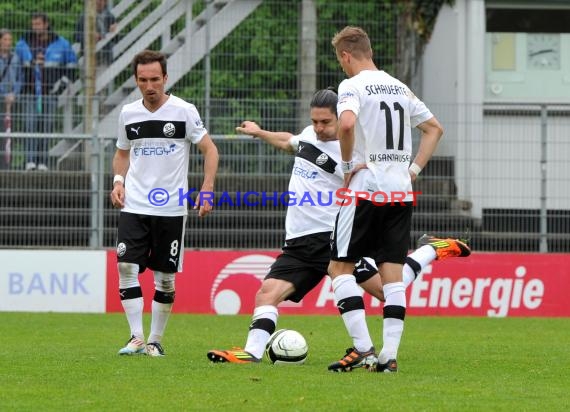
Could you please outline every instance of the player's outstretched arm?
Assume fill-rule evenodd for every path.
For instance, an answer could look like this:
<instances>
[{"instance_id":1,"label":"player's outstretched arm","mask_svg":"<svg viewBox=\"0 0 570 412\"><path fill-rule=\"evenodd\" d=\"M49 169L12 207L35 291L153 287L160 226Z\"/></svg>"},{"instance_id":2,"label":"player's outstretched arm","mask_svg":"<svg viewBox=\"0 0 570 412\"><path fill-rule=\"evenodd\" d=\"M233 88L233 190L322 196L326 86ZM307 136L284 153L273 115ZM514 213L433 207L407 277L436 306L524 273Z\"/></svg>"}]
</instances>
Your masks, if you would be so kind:
<instances>
[{"instance_id":1,"label":"player's outstretched arm","mask_svg":"<svg viewBox=\"0 0 570 412\"><path fill-rule=\"evenodd\" d=\"M281 150L291 153L293 152L293 148L289 142L293 135L288 132L273 132L261 129L259 125L252 121L244 121L240 126L236 127L236 131L239 133L245 134L262 139L267 143Z\"/></svg>"}]
</instances>

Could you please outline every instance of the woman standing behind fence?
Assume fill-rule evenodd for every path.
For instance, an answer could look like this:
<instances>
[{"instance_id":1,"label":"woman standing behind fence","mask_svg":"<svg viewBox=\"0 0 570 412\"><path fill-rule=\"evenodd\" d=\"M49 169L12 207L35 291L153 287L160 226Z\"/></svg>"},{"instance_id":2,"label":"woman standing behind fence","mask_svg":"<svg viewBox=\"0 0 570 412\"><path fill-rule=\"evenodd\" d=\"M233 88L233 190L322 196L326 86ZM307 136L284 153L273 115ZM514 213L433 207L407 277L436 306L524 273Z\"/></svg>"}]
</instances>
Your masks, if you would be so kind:
<instances>
[{"instance_id":1,"label":"woman standing behind fence","mask_svg":"<svg viewBox=\"0 0 570 412\"><path fill-rule=\"evenodd\" d=\"M12 124L12 110L16 97L20 93L21 83L21 66L19 58L13 51L13 37L11 33L8 29L0 29L0 128L0 132L10 133ZM0 169L6 169L10 168L11 160L11 141L10 137L0 138Z\"/></svg>"}]
</instances>

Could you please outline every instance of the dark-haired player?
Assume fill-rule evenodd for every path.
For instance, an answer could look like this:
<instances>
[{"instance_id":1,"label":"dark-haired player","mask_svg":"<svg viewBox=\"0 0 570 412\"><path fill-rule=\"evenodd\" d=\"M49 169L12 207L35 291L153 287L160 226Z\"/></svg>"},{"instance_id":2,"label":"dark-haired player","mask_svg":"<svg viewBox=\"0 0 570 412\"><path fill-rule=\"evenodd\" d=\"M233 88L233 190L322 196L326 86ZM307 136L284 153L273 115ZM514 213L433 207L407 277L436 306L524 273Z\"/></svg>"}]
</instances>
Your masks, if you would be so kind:
<instances>
[{"instance_id":1,"label":"dark-haired player","mask_svg":"<svg viewBox=\"0 0 570 412\"><path fill-rule=\"evenodd\" d=\"M288 206L286 218L286 237L282 252L273 264L256 295L255 307L244 349L222 350L210 350L206 356L213 362L249 363L260 362L270 335L275 331L278 317L278 304L286 300L298 302L322 280L326 273L330 255L330 238L338 208L334 204L329 206L305 204ZM314 200L321 194L334 192L342 185L343 175L340 166L340 147L337 138L337 95L333 90L325 89L315 93L310 104L310 115L313 125L306 127L297 137L287 132L272 132L261 129L255 122L244 121L236 131L259 138L279 149L296 154L288 190L296 195L307 194ZM381 280L373 259L361 258L354 270L354 276L362 288L379 299L383 300ZM409 258L410 265L405 266L405 277L410 284L422 268L436 258L435 248L429 246L417 250ZM373 355L350 368L372 365L377 361ZM457 242L451 238L445 242Z\"/></svg>"}]
</instances>

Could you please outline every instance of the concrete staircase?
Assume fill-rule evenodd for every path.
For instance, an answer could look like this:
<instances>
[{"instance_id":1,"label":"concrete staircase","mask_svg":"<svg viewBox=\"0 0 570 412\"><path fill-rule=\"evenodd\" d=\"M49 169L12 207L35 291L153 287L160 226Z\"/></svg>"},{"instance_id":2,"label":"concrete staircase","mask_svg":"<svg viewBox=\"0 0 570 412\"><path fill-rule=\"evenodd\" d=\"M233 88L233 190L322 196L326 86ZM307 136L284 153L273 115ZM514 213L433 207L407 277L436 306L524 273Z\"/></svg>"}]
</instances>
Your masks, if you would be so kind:
<instances>
[{"instance_id":1,"label":"concrete staircase","mask_svg":"<svg viewBox=\"0 0 570 412\"><path fill-rule=\"evenodd\" d=\"M160 50L168 56L169 86L174 86L182 78L261 4L263 0L208 0L205 9L195 17L192 13L194 0L164 0L159 3L148 0L122 0L111 10L118 19L117 30L97 43L96 50L100 50L109 42L116 41L112 48L113 62L97 74L95 90L95 96L104 96L100 106L100 116L97 122L97 135L102 136L112 136L116 135L117 119L122 105L139 98L130 65L135 54L144 49L155 46L157 42L161 44ZM64 107L64 131L69 134L78 134L84 131L83 123L73 124L73 102L77 99L81 103L83 99L81 80L77 80L60 98L59 105ZM62 139L50 151L50 155L59 166L68 157L75 157L83 142L70 139ZM128 32L134 21L138 21L137 25ZM173 32L173 27L183 27Z\"/></svg>"}]
</instances>

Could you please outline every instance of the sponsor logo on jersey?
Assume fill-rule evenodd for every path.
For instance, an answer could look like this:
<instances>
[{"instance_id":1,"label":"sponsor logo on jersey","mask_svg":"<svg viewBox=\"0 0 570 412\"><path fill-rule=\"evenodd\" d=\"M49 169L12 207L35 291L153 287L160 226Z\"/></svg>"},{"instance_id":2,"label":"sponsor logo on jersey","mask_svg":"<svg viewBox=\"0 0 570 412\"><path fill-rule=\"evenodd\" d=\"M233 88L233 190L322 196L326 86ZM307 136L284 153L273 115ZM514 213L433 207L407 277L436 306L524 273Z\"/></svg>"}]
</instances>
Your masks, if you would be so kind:
<instances>
[{"instance_id":1,"label":"sponsor logo on jersey","mask_svg":"<svg viewBox=\"0 0 570 412\"><path fill-rule=\"evenodd\" d=\"M174 136L176 130L174 124L173 124L170 122L169 122L165 124L163 128L163 133L165 137L170 137Z\"/></svg>"},{"instance_id":2,"label":"sponsor logo on jersey","mask_svg":"<svg viewBox=\"0 0 570 412\"><path fill-rule=\"evenodd\" d=\"M293 167L293 174L300 177L311 180L316 178L318 176L318 172L305 169L298 166Z\"/></svg>"},{"instance_id":3,"label":"sponsor logo on jersey","mask_svg":"<svg viewBox=\"0 0 570 412\"><path fill-rule=\"evenodd\" d=\"M166 156L174 152L177 144L171 144L167 146L153 146L133 147L133 154L136 156Z\"/></svg>"}]
</instances>

